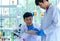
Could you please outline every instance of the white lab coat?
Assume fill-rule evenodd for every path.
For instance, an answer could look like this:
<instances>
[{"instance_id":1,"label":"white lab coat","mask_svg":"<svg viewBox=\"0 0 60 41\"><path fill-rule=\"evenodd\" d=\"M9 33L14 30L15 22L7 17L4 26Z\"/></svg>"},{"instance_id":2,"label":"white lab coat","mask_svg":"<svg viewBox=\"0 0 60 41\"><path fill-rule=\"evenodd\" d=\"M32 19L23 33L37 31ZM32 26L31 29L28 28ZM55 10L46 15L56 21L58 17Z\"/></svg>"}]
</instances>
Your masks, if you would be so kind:
<instances>
[{"instance_id":1,"label":"white lab coat","mask_svg":"<svg viewBox=\"0 0 60 41\"><path fill-rule=\"evenodd\" d=\"M37 35L33 35L25 33L26 31L27 33L28 29L25 23L23 26L22 24L20 28L21 30L21 35L20 33L21 38L25 38L26 40L27 41L41 41L41 37ZM40 25L33 24L33 26L39 30L40 29ZM21 39L20 41L22 41Z\"/></svg>"},{"instance_id":2,"label":"white lab coat","mask_svg":"<svg viewBox=\"0 0 60 41\"><path fill-rule=\"evenodd\" d=\"M44 32L46 35L42 37L41 41L60 41L60 17L59 8L58 10L55 6L51 5L50 6L47 10L44 15L44 19L43 17L41 24L41 28L45 31Z\"/></svg>"}]
</instances>

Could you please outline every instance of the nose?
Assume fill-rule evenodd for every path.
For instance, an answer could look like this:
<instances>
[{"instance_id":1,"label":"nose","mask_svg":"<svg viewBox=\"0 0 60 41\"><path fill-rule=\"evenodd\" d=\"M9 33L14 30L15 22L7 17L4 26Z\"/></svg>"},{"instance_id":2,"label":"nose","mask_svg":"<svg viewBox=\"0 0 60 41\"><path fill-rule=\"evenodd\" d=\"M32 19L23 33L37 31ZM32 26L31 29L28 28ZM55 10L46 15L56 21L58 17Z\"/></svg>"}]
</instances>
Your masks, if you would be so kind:
<instances>
[{"instance_id":1,"label":"nose","mask_svg":"<svg viewBox=\"0 0 60 41\"><path fill-rule=\"evenodd\" d=\"M29 24L31 22L29 19Z\"/></svg>"}]
</instances>

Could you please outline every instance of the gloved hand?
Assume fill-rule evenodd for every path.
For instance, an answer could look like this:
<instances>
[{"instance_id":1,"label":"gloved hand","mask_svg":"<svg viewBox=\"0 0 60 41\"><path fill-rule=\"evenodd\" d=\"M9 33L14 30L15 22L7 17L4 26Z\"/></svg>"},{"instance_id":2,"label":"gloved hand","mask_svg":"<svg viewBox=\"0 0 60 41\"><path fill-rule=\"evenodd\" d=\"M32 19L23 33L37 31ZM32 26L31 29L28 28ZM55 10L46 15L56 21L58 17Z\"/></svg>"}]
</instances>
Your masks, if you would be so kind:
<instances>
[{"instance_id":1,"label":"gloved hand","mask_svg":"<svg viewBox=\"0 0 60 41\"><path fill-rule=\"evenodd\" d=\"M29 26L28 27L28 31L33 30L36 34L40 31L36 28L35 29L33 25Z\"/></svg>"},{"instance_id":2,"label":"gloved hand","mask_svg":"<svg viewBox=\"0 0 60 41\"><path fill-rule=\"evenodd\" d=\"M43 30L41 29L38 33L39 36L44 36L45 34Z\"/></svg>"},{"instance_id":3,"label":"gloved hand","mask_svg":"<svg viewBox=\"0 0 60 41\"><path fill-rule=\"evenodd\" d=\"M35 29L33 25L32 25L28 27L28 30L33 30L36 34L40 36L44 36L45 34L43 30L41 28L40 32L36 27Z\"/></svg>"}]
</instances>

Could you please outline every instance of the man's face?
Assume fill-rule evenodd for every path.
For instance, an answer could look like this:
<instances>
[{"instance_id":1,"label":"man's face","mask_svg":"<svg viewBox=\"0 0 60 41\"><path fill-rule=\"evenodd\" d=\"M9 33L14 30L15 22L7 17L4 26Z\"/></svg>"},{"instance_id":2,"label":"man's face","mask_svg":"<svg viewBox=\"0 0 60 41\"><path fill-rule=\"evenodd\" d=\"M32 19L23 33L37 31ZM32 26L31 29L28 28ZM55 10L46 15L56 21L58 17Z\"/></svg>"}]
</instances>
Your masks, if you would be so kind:
<instances>
[{"instance_id":1,"label":"man's face","mask_svg":"<svg viewBox=\"0 0 60 41\"><path fill-rule=\"evenodd\" d=\"M39 5L42 9L46 9L47 5L46 1L42 2L40 2Z\"/></svg>"},{"instance_id":2,"label":"man's face","mask_svg":"<svg viewBox=\"0 0 60 41\"><path fill-rule=\"evenodd\" d=\"M24 19L24 21L28 26L32 25L33 17L28 17Z\"/></svg>"}]
</instances>

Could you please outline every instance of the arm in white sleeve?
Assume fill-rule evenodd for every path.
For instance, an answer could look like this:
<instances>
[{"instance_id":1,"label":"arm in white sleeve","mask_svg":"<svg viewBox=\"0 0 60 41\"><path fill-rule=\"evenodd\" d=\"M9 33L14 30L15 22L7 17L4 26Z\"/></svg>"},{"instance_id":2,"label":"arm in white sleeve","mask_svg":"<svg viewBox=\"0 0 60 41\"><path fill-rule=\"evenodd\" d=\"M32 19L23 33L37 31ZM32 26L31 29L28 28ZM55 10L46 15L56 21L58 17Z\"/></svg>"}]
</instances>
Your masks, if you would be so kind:
<instances>
[{"instance_id":1,"label":"arm in white sleeve","mask_svg":"<svg viewBox=\"0 0 60 41\"><path fill-rule=\"evenodd\" d=\"M44 33L46 34L50 34L51 33L59 27L60 27L60 15L57 9L53 12L53 19L52 24L48 27L44 29Z\"/></svg>"}]
</instances>

